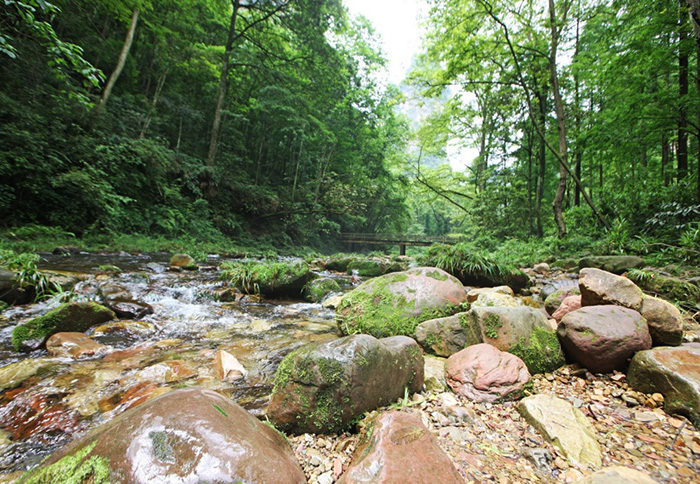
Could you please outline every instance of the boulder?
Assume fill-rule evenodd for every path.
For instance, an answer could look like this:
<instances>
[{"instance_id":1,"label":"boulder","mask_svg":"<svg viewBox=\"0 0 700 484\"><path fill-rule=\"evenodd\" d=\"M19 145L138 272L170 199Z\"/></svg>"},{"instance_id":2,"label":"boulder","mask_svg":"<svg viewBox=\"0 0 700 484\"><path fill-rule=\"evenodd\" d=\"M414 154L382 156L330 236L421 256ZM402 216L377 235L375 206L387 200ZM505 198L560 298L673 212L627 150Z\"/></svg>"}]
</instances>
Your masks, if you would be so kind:
<instances>
[{"instance_id":1,"label":"boulder","mask_svg":"<svg viewBox=\"0 0 700 484\"><path fill-rule=\"evenodd\" d=\"M700 345L691 343L676 347L659 347L637 353L631 361L627 378L629 385L636 390L647 393L661 393L664 397L664 409L669 413L677 413L686 416L696 428L700 428Z\"/></svg>"},{"instance_id":2,"label":"boulder","mask_svg":"<svg viewBox=\"0 0 700 484\"><path fill-rule=\"evenodd\" d=\"M329 258L321 263L327 270L337 272L346 272L350 263L356 260L358 260L358 256L348 256L340 255Z\"/></svg>"},{"instance_id":3,"label":"boulder","mask_svg":"<svg viewBox=\"0 0 700 484\"><path fill-rule=\"evenodd\" d=\"M108 281L101 284L98 289L98 293L103 302L122 301L128 301L132 299L132 295L128 288L122 284L117 283L110 281Z\"/></svg>"},{"instance_id":4,"label":"boulder","mask_svg":"<svg viewBox=\"0 0 700 484\"><path fill-rule=\"evenodd\" d=\"M85 356L93 356L105 352L107 347L95 341L87 336L83 333L75 332L60 332L52 335L46 342L46 349L51 356L62 357L79 358Z\"/></svg>"},{"instance_id":5,"label":"boulder","mask_svg":"<svg viewBox=\"0 0 700 484\"><path fill-rule=\"evenodd\" d=\"M572 286L565 289L556 290L548 295L544 301L544 305L545 309L549 315L553 315L560 306L564 300L568 297L577 295L580 296L580 291L578 287ZM541 295L542 298L542 292Z\"/></svg>"},{"instance_id":6,"label":"boulder","mask_svg":"<svg viewBox=\"0 0 700 484\"><path fill-rule=\"evenodd\" d=\"M363 277L376 277L386 273L386 269L382 260L376 259L360 259L351 261L347 266L346 272L350 275L357 275Z\"/></svg>"},{"instance_id":7,"label":"boulder","mask_svg":"<svg viewBox=\"0 0 700 484\"><path fill-rule=\"evenodd\" d=\"M89 277L83 274L66 271L50 271L42 270L41 274L49 278L51 282L58 286L64 291L70 291L80 282L87 279Z\"/></svg>"},{"instance_id":8,"label":"boulder","mask_svg":"<svg viewBox=\"0 0 700 484\"><path fill-rule=\"evenodd\" d=\"M445 379L445 367L446 359L429 355L424 355L424 382L426 391L436 391L440 393L447 391L447 385Z\"/></svg>"},{"instance_id":9,"label":"boulder","mask_svg":"<svg viewBox=\"0 0 700 484\"><path fill-rule=\"evenodd\" d=\"M119 301L111 301L106 303L105 306L112 310L118 318L125 319L140 319L154 312L154 310L152 306L146 303L132 300L121 300Z\"/></svg>"},{"instance_id":10,"label":"boulder","mask_svg":"<svg viewBox=\"0 0 700 484\"><path fill-rule=\"evenodd\" d=\"M572 295L565 298L561 303L557 309L552 315L553 318L558 324L565 315L582 307L580 295Z\"/></svg>"},{"instance_id":11,"label":"boulder","mask_svg":"<svg viewBox=\"0 0 700 484\"><path fill-rule=\"evenodd\" d=\"M422 422L419 414L403 411L389 411L378 416L371 427L371 435L365 437L355 452L352 463L338 481L339 484L379 483L428 483L455 484L465 482L448 456L439 446L436 439Z\"/></svg>"},{"instance_id":12,"label":"boulder","mask_svg":"<svg viewBox=\"0 0 700 484\"><path fill-rule=\"evenodd\" d=\"M313 343L303 346L285 357L277 371L274 388L267 414L268 418L282 430L294 432L331 433L345 430L352 421L363 413L389 403L404 395L405 388L411 393L422 390L424 378L424 363L421 349L415 341L402 335L378 340L370 335L353 335L333 341Z\"/></svg>"},{"instance_id":13,"label":"boulder","mask_svg":"<svg viewBox=\"0 0 700 484\"><path fill-rule=\"evenodd\" d=\"M314 276L307 263L300 259L289 261L236 262L223 264L222 278L229 280L230 284L246 293L258 293L271 297L301 297L304 288L308 282L312 280Z\"/></svg>"},{"instance_id":14,"label":"boulder","mask_svg":"<svg viewBox=\"0 0 700 484\"><path fill-rule=\"evenodd\" d=\"M635 469L622 466L613 466L604 468L587 476L579 480L574 484L656 484L656 481L644 473Z\"/></svg>"},{"instance_id":15,"label":"boulder","mask_svg":"<svg viewBox=\"0 0 700 484\"><path fill-rule=\"evenodd\" d=\"M581 258L578 263L578 267L581 269L588 268L594 268L599 269L619 275L631 269L642 267L644 263L641 257L636 256L618 255L614 255L610 256L592 256Z\"/></svg>"},{"instance_id":16,"label":"boulder","mask_svg":"<svg viewBox=\"0 0 700 484\"><path fill-rule=\"evenodd\" d=\"M464 348L466 343L466 335L460 321L461 312L455 315L443 318L432 319L421 323L416 327L415 334L416 341L426 350L438 356L450 356Z\"/></svg>"},{"instance_id":17,"label":"boulder","mask_svg":"<svg viewBox=\"0 0 700 484\"><path fill-rule=\"evenodd\" d=\"M672 304L662 299L644 295L642 306L640 312L647 322L654 346L677 346L681 344L683 337L684 320L679 310Z\"/></svg>"},{"instance_id":18,"label":"boulder","mask_svg":"<svg viewBox=\"0 0 700 484\"><path fill-rule=\"evenodd\" d=\"M557 334L568 357L594 373L604 373L623 369L635 352L651 348L651 337L645 320L638 312L624 307L606 305L604 306L587 306L566 315L561 321L557 330Z\"/></svg>"},{"instance_id":19,"label":"boulder","mask_svg":"<svg viewBox=\"0 0 700 484\"><path fill-rule=\"evenodd\" d=\"M512 297L514 297L514 293L513 289L508 286L496 286L498 287L476 288L470 289L467 294L467 300L471 303L477 300L481 294L488 293L497 293Z\"/></svg>"},{"instance_id":20,"label":"boulder","mask_svg":"<svg viewBox=\"0 0 700 484\"><path fill-rule=\"evenodd\" d=\"M100 336L106 334L117 332L136 335L141 334L154 332L156 328L154 324L146 321L129 321L125 320L123 321L118 321L97 326L92 332L92 336Z\"/></svg>"},{"instance_id":21,"label":"boulder","mask_svg":"<svg viewBox=\"0 0 700 484\"><path fill-rule=\"evenodd\" d=\"M550 395L538 394L522 399L518 406L518 412L549 442L560 450L571 464L599 468L602 463L602 452L596 439L593 427L582 412L566 401Z\"/></svg>"},{"instance_id":22,"label":"boulder","mask_svg":"<svg viewBox=\"0 0 700 484\"><path fill-rule=\"evenodd\" d=\"M539 295L542 300L546 300L549 296L558 291L570 290L575 288L578 289L578 277L579 276L575 275L575 279L569 278L558 279L544 286L540 291Z\"/></svg>"},{"instance_id":23,"label":"boulder","mask_svg":"<svg viewBox=\"0 0 700 484\"><path fill-rule=\"evenodd\" d=\"M13 305L25 304L30 302L34 299L35 293L32 287L24 288L20 287L17 277L17 273L0 267L0 301Z\"/></svg>"},{"instance_id":24,"label":"boulder","mask_svg":"<svg viewBox=\"0 0 700 484\"><path fill-rule=\"evenodd\" d=\"M465 329L466 339L466 346L482 343L488 343L502 351L506 351L515 355L522 359L527 366L530 373L534 374L552 371L565 364L564 357L559 342L555 333L543 311L528 307L476 307L460 316L462 325Z\"/></svg>"},{"instance_id":25,"label":"boulder","mask_svg":"<svg viewBox=\"0 0 700 484\"><path fill-rule=\"evenodd\" d=\"M423 321L453 314L459 311L461 304L466 302L467 292L456 278L437 268L421 267L402 272L387 274L367 281L345 295L337 310L338 328L342 334L369 333L376 337L384 337L394 335L414 336L416 326Z\"/></svg>"},{"instance_id":26,"label":"boulder","mask_svg":"<svg viewBox=\"0 0 700 484\"><path fill-rule=\"evenodd\" d=\"M115 315L110 309L93 302L69 302L49 311L43 315L15 327L12 333L12 343L17 351L30 351L41 347L52 334L60 332L84 332L92 326L114 319Z\"/></svg>"},{"instance_id":27,"label":"boulder","mask_svg":"<svg viewBox=\"0 0 700 484\"><path fill-rule=\"evenodd\" d=\"M336 280L328 277L321 277L310 282L305 286L304 291L305 298L309 301L318 303L324 300L329 294L342 292L340 286Z\"/></svg>"},{"instance_id":28,"label":"boulder","mask_svg":"<svg viewBox=\"0 0 700 484\"><path fill-rule=\"evenodd\" d=\"M629 273L628 277L636 283L641 288L645 291L668 300L679 301L686 301L691 303L691 305L700 303L700 284L694 283L692 278L687 280L672 276L648 269L644 269L639 271Z\"/></svg>"},{"instance_id":29,"label":"boulder","mask_svg":"<svg viewBox=\"0 0 700 484\"><path fill-rule=\"evenodd\" d=\"M495 402L521 390L530 380L530 375L523 361L515 355L501 351L489 344L477 344L464 349L448 358L445 367L445 379L454 392L477 402Z\"/></svg>"},{"instance_id":30,"label":"boulder","mask_svg":"<svg viewBox=\"0 0 700 484\"><path fill-rule=\"evenodd\" d=\"M190 255L186 254L176 254L171 257L169 264L170 267L177 267L185 269L192 268L196 268L197 266L196 261Z\"/></svg>"},{"instance_id":31,"label":"boulder","mask_svg":"<svg viewBox=\"0 0 700 484\"><path fill-rule=\"evenodd\" d=\"M520 301L513 296L497 292L481 292L475 301L471 303L472 307L517 307L522 305Z\"/></svg>"},{"instance_id":32,"label":"boulder","mask_svg":"<svg viewBox=\"0 0 700 484\"><path fill-rule=\"evenodd\" d=\"M542 263L535 264L533 267L533 271L539 274L546 274L550 272L550 266L546 262L542 262Z\"/></svg>"},{"instance_id":33,"label":"boulder","mask_svg":"<svg viewBox=\"0 0 700 484\"><path fill-rule=\"evenodd\" d=\"M604 305L609 304L621 306L635 310L640 310L642 304L643 292L630 280L625 277L619 276L602 270L591 268L581 269L579 276L579 288L581 292L582 300L582 306Z\"/></svg>"},{"instance_id":34,"label":"boulder","mask_svg":"<svg viewBox=\"0 0 700 484\"><path fill-rule=\"evenodd\" d=\"M167 482L206 482L229 483L244 482L305 483L306 479L289 446L282 436L259 421L231 400L212 391L199 389L183 389L165 394L124 413L55 453L38 468L27 475L21 482L59 482L65 475L82 476L77 482L127 482L135 484L161 482L167 477Z\"/></svg>"}]
</instances>

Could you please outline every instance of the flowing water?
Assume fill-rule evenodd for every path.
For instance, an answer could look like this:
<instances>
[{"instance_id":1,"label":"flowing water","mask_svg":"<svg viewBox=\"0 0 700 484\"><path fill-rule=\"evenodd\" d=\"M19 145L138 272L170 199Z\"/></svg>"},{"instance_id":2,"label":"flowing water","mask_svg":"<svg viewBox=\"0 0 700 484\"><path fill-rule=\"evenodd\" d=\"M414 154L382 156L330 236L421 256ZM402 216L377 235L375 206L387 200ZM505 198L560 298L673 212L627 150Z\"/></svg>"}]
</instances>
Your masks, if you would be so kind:
<instances>
[{"instance_id":1,"label":"flowing water","mask_svg":"<svg viewBox=\"0 0 700 484\"><path fill-rule=\"evenodd\" d=\"M58 300L9 308L1 314L8 319L0 322L0 368L19 361L20 371L30 375L19 387L0 393L0 474L31 467L58 447L148 398L174 388L204 386L229 396L253 414L262 415L271 389L275 371L283 357L295 348L312 341L329 340L337 337L333 310L302 301L245 299L239 302L217 302L216 293L224 288L217 269L220 259L209 258L207 270L178 273L165 270L169 255L110 255L82 254L69 257L45 255L39 268L76 272L83 280L75 286L76 300L99 300L100 288L109 285L127 290L133 299L151 305L154 311L137 322L127 322L127 328L93 335L94 339L108 347L106 355L77 359L50 357L44 349L27 354L16 352L11 345L11 333L15 326L58 305ZM219 349L233 354L248 371L247 378L236 382L221 381L214 374L213 357ZM106 264L118 266L123 273L108 275L99 273L98 267ZM322 274L338 278L342 287L349 288L350 280L340 275Z\"/></svg>"}]
</instances>

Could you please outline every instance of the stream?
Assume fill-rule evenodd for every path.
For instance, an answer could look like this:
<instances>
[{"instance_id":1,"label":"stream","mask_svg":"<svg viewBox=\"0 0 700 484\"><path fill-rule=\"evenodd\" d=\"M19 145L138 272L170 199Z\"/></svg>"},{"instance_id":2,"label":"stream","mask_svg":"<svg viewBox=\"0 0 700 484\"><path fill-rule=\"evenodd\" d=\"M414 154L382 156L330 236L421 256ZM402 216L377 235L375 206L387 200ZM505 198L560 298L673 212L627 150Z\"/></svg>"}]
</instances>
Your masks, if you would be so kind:
<instances>
[{"instance_id":1,"label":"stream","mask_svg":"<svg viewBox=\"0 0 700 484\"><path fill-rule=\"evenodd\" d=\"M166 271L170 254L128 255L77 254L70 257L43 254L39 266L42 270L69 271L84 279L75 286L75 300L99 300L99 289L107 284L126 288L134 300L151 305L154 312L137 321L124 321L124 328L93 335L94 328L86 333L108 347L106 354L76 359L50 357L45 349L26 354L15 351L11 344L12 329L18 324L42 314L60 302L53 300L5 309L0 320L0 369L8 364L26 361L22 369L34 374L16 388L10 387L0 394L0 475L33 467L54 450L139 403L171 389L198 386L209 388L231 398L256 416L262 416L270 394L276 369L284 356L307 342L336 339L335 312L320 305L296 300L265 300L253 297L237 302L218 302L215 293L225 287L219 277L218 265L224 260L210 256L201 271L179 273ZM235 382L221 381L214 374L213 358L218 349L233 354L248 371L247 378ZM342 274L321 273L337 280L345 290L352 287L350 277ZM123 272L116 274L101 274L97 267L107 264L118 266Z\"/></svg>"}]
</instances>

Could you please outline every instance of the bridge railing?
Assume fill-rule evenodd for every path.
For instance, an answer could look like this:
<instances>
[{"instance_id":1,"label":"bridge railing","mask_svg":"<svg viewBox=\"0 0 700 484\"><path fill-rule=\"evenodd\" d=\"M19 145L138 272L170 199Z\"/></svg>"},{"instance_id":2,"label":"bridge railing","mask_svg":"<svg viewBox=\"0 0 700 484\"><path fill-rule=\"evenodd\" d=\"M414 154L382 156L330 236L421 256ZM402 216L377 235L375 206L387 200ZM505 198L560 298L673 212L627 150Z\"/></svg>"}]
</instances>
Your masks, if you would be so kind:
<instances>
[{"instance_id":1,"label":"bridge railing","mask_svg":"<svg viewBox=\"0 0 700 484\"><path fill-rule=\"evenodd\" d=\"M435 243L440 243L453 244L462 241L464 238L445 236L433 236L418 234L396 234L374 233L343 233L339 235L342 241L361 243L363 242L372 243L403 244L416 244L427 245Z\"/></svg>"}]
</instances>

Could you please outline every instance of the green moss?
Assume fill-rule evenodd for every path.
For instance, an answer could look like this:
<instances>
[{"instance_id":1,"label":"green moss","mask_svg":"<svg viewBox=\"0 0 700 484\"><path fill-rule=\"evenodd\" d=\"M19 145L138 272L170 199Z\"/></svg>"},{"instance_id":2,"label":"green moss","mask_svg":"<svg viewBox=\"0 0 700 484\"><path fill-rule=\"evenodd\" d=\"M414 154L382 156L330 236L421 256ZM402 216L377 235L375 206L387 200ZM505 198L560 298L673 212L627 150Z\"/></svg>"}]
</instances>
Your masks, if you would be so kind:
<instances>
[{"instance_id":1,"label":"green moss","mask_svg":"<svg viewBox=\"0 0 700 484\"><path fill-rule=\"evenodd\" d=\"M351 274L356 271L359 276L366 277L376 277L385 273L385 269L379 261L371 260L356 260L349 263L347 267L347 273Z\"/></svg>"},{"instance_id":2,"label":"green moss","mask_svg":"<svg viewBox=\"0 0 700 484\"><path fill-rule=\"evenodd\" d=\"M114 265L99 265L98 267L98 271L104 272L115 273L121 273L122 271L120 268Z\"/></svg>"},{"instance_id":3,"label":"green moss","mask_svg":"<svg viewBox=\"0 0 700 484\"><path fill-rule=\"evenodd\" d=\"M460 313L459 320L460 326L465 330L466 342L466 346L481 343L483 342L483 338L480 325L477 322L468 312Z\"/></svg>"},{"instance_id":4,"label":"green moss","mask_svg":"<svg viewBox=\"0 0 700 484\"><path fill-rule=\"evenodd\" d=\"M175 463L174 452L173 447L175 436L163 431L151 431L148 435L152 442L152 455L162 462Z\"/></svg>"},{"instance_id":5,"label":"green moss","mask_svg":"<svg viewBox=\"0 0 700 484\"><path fill-rule=\"evenodd\" d=\"M261 293L265 294L272 293L278 290L287 290L300 293L311 274L309 267L306 263L299 261L290 263L284 262L226 262L221 265L222 272L220 276L232 285L247 293Z\"/></svg>"},{"instance_id":6,"label":"green moss","mask_svg":"<svg viewBox=\"0 0 700 484\"><path fill-rule=\"evenodd\" d=\"M440 281L445 281L449 279L449 275L443 272L433 271L429 271L424 274L427 276Z\"/></svg>"},{"instance_id":7,"label":"green moss","mask_svg":"<svg viewBox=\"0 0 700 484\"><path fill-rule=\"evenodd\" d=\"M483 322L483 330L485 336L491 339L497 339L499 335L499 332L503 325L503 323L498 315L494 313L487 315Z\"/></svg>"},{"instance_id":8,"label":"green moss","mask_svg":"<svg viewBox=\"0 0 700 484\"><path fill-rule=\"evenodd\" d=\"M0 313L5 310L8 306L8 304L4 301L0 301Z\"/></svg>"},{"instance_id":9,"label":"green moss","mask_svg":"<svg viewBox=\"0 0 700 484\"><path fill-rule=\"evenodd\" d=\"M531 374L536 374L554 371L565 363L562 351L557 337L555 331L537 327L535 327L528 343L523 337L519 342L508 349L509 352L521 358L528 368Z\"/></svg>"},{"instance_id":10,"label":"green moss","mask_svg":"<svg viewBox=\"0 0 700 484\"><path fill-rule=\"evenodd\" d=\"M111 473L108 458L93 456L86 459L87 455L93 450L97 443L94 442L71 455L64 457L55 463L46 467L42 467L24 474L18 481L24 484L81 484L85 483L96 484L109 484Z\"/></svg>"}]
</instances>

